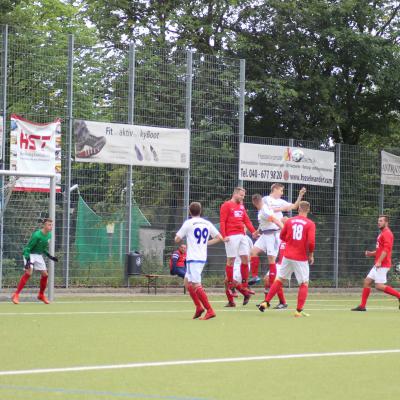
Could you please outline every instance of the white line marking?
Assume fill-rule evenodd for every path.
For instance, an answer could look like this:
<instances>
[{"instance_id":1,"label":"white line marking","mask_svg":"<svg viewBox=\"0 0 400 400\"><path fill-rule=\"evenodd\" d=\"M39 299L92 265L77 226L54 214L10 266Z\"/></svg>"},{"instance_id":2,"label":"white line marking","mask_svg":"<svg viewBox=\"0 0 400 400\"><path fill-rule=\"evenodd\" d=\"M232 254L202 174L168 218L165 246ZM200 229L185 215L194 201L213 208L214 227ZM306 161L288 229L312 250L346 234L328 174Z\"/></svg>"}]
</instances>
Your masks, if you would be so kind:
<instances>
[{"instance_id":1,"label":"white line marking","mask_svg":"<svg viewBox=\"0 0 400 400\"><path fill-rule=\"evenodd\" d=\"M164 314L171 313L193 313L193 309L189 310L135 310L113 311L88 311L64 312L62 311L56 312L4 312L0 313L0 317L11 316L46 316L85 315L107 315L136 314L155 314L160 313ZM257 309L239 308L233 309L216 309L217 314L223 312L233 313L238 312L251 312L260 313ZM306 311L337 311L350 312L350 308L306 308ZM368 311L393 311L397 310L397 307L368 307ZM273 314L278 314L284 312L293 312L295 309L287 309L285 310L266 311L265 315L272 313Z\"/></svg>"},{"instance_id":2,"label":"white line marking","mask_svg":"<svg viewBox=\"0 0 400 400\"><path fill-rule=\"evenodd\" d=\"M6 371L0 371L0 376L21 375L42 374L46 373L71 372L103 370L123 369L153 367L176 366L202 364L227 363L272 360L289 359L315 358L322 357L340 357L353 356L376 355L391 354L400 353L400 349L389 349L387 350L353 351L347 352L312 353L277 355L254 356L227 358L202 359L188 360L167 361L155 362L147 362L124 364L74 367L54 368Z\"/></svg>"}]
</instances>

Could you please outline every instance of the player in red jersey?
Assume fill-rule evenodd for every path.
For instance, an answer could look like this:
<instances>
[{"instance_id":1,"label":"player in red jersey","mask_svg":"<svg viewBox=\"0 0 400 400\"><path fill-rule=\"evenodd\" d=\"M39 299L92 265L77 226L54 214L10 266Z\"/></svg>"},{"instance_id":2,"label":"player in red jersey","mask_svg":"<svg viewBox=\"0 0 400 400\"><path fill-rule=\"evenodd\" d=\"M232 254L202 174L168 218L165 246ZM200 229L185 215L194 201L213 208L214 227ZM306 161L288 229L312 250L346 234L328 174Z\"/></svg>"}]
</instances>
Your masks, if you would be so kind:
<instances>
[{"instance_id":1,"label":"player in red jersey","mask_svg":"<svg viewBox=\"0 0 400 400\"><path fill-rule=\"evenodd\" d=\"M399 299L399 309L400 307L400 293L388 285L386 285L387 280L386 276L391 267L391 257L394 239L393 234L389 227L389 218L385 215L380 215L378 219L378 228L380 229L380 233L377 238L376 250L372 251L365 250L365 256L375 258L374 265L365 279L362 293L361 304L351 311L366 311L366 303L371 291L372 282L375 282L375 288Z\"/></svg>"},{"instance_id":2,"label":"player in red jersey","mask_svg":"<svg viewBox=\"0 0 400 400\"><path fill-rule=\"evenodd\" d=\"M225 272L226 272L226 294L228 298L228 302L227 306L235 307L231 291L234 286L233 281L233 267L236 256L240 256L241 260L241 264L240 268L243 282L235 287L243 294L244 298L243 305L247 304L252 293L248 288L249 266L248 268L249 258L249 248L245 233L245 226L253 235L253 237L257 237L257 233L246 212L243 202L245 195L245 189L236 186L231 199L223 203L220 209L220 231L223 237L228 239L225 243L226 254L227 256Z\"/></svg>"},{"instance_id":3,"label":"player in red jersey","mask_svg":"<svg viewBox=\"0 0 400 400\"><path fill-rule=\"evenodd\" d=\"M295 217L289 218L285 224L280 234L280 239L286 243L285 253L283 257L282 265L278 273L278 277L274 282L264 302L256 306L261 312L270 307L270 302L275 295L283 285L284 281L290 278L294 272L299 285L299 287L296 311L294 317L310 316L303 311L308 292L309 272L309 265L314 264L315 234L316 227L314 222L307 218L310 208L310 203L302 200L299 205L299 214Z\"/></svg>"}]
</instances>

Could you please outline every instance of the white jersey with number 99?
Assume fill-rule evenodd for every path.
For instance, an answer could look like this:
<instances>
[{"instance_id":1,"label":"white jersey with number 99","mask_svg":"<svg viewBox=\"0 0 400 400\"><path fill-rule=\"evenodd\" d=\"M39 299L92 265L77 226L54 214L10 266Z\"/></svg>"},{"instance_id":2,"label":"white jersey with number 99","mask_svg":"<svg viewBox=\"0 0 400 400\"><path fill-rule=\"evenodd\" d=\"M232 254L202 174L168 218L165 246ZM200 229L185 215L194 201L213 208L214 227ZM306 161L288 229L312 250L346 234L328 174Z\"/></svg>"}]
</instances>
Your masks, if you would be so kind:
<instances>
[{"instance_id":1,"label":"white jersey with number 99","mask_svg":"<svg viewBox=\"0 0 400 400\"><path fill-rule=\"evenodd\" d=\"M185 221L179 230L176 235L182 239L186 237L187 245L187 261L196 261L205 262L207 259L207 243L210 236L213 237L217 236L219 233L216 227L211 222L199 217L194 217Z\"/></svg>"}]
</instances>

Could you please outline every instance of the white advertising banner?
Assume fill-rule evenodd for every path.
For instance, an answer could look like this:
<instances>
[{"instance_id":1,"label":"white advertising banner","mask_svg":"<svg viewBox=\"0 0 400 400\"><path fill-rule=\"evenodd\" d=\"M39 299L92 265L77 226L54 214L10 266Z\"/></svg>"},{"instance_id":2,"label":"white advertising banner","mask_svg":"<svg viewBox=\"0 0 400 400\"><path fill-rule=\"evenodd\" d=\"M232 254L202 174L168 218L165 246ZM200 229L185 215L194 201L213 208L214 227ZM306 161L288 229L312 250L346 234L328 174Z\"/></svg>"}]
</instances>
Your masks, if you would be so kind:
<instances>
[{"instance_id":1,"label":"white advertising banner","mask_svg":"<svg viewBox=\"0 0 400 400\"><path fill-rule=\"evenodd\" d=\"M239 166L239 179L250 181L280 182L287 183L294 183L308 185L328 186L332 187L334 184L334 153L327 151L321 151L302 148L264 145L245 143L240 143Z\"/></svg>"},{"instance_id":2,"label":"white advertising banner","mask_svg":"<svg viewBox=\"0 0 400 400\"><path fill-rule=\"evenodd\" d=\"M391 185L400 186L400 157L390 153L381 150L381 185Z\"/></svg>"},{"instance_id":3,"label":"white advertising banner","mask_svg":"<svg viewBox=\"0 0 400 400\"><path fill-rule=\"evenodd\" d=\"M186 129L177 129L109 123L79 120L75 120L74 124L75 146L75 161L146 166L189 169L190 155L190 132Z\"/></svg>"},{"instance_id":4,"label":"white advertising banner","mask_svg":"<svg viewBox=\"0 0 400 400\"><path fill-rule=\"evenodd\" d=\"M10 149L10 169L15 171L22 172L56 173L57 192L61 191L60 185L61 181L61 120L57 118L54 122L46 123L35 123L24 119L14 113L11 118ZM13 191L49 192L50 188L50 178L28 177L21 177L17 181Z\"/></svg>"}]
</instances>

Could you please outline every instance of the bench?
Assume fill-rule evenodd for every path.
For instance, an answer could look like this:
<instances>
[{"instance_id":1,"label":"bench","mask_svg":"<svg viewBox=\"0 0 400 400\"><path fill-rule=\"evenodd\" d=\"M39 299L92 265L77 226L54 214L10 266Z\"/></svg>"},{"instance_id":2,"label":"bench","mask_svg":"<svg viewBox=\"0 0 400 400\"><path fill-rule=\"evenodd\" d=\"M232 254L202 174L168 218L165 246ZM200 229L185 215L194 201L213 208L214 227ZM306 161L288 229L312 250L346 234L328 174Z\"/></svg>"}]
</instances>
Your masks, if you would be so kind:
<instances>
[{"instance_id":1,"label":"bench","mask_svg":"<svg viewBox=\"0 0 400 400\"><path fill-rule=\"evenodd\" d=\"M147 284L148 294L150 294L150 288L154 288L154 292L155 296L157 294L157 290L158 284L159 279L170 278L176 278L176 275L172 275L152 274L143 274L142 276L146 277L147 279ZM186 293L186 289L184 285L183 290L185 295Z\"/></svg>"}]
</instances>

